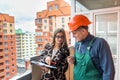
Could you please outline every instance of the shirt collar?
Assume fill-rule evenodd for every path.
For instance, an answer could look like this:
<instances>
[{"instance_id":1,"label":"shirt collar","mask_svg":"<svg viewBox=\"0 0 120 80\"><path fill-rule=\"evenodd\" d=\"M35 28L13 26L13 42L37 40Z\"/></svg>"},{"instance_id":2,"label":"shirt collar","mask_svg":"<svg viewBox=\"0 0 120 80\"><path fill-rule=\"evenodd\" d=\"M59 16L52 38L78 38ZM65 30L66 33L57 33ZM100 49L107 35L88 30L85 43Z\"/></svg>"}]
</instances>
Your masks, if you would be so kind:
<instances>
[{"instance_id":1,"label":"shirt collar","mask_svg":"<svg viewBox=\"0 0 120 80\"><path fill-rule=\"evenodd\" d=\"M83 43L89 41L90 41L95 37L89 33L85 39L81 41Z\"/></svg>"}]
</instances>

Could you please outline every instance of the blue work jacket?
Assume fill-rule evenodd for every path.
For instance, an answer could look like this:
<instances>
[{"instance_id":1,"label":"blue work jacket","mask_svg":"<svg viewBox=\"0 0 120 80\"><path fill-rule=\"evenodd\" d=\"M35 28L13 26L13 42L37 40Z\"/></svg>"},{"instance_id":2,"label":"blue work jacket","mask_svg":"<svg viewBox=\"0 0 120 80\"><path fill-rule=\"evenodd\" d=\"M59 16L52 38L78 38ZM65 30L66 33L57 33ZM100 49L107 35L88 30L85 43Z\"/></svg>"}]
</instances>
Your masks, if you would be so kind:
<instances>
[{"instance_id":1,"label":"blue work jacket","mask_svg":"<svg viewBox=\"0 0 120 80\"><path fill-rule=\"evenodd\" d=\"M91 47L90 48L90 56L92 60L94 65L98 71L99 71L102 76L102 80L114 80L115 71L114 66L113 60L112 58L112 54L109 46L105 39L96 37ZM80 42L76 42L75 45L75 50L77 50L81 53L84 54L86 51L87 47L90 42L95 36L94 36L89 33L87 37L85 38L87 39L85 39Z\"/></svg>"}]
</instances>

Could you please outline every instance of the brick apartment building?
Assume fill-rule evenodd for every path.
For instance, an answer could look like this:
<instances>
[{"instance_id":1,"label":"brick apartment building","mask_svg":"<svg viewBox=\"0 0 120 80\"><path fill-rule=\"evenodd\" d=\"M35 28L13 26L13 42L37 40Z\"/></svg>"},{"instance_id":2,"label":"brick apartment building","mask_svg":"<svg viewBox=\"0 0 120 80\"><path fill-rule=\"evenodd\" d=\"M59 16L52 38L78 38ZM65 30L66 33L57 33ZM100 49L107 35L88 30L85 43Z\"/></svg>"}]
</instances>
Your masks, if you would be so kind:
<instances>
[{"instance_id":1,"label":"brick apartment building","mask_svg":"<svg viewBox=\"0 0 120 80\"><path fill-rule=\"evenodd\" d=\"M38 46L37 45L37 49L36 54L39 55L44 47L45 44L49 42L51 42L53 33L55 29L60 28L64 28L66 32L67 39L68 45L71 45L70 40L71 42L70 38L70 34L68 26L68 22L70 19L70 5L66 2L63 0L52 0L54 1L47 2L47 9L40 12L37 12L35 22L36 27L37 25L36 34L36 42Z\"/></svg>"},{"instance_id":2,"label":"brick apartment building","mask_svg":"<svg viewBox=\"0 0 120 80\"><path fill-rule=\"evenodd\" d=\"M14 28L15 28L14 25L14 17L12 16L7 15L9 14L4 14L0 13L0 80L8 80L15 75L16 75L17 71L16 60L16 45Z\"/></svg>"}]
</instances>

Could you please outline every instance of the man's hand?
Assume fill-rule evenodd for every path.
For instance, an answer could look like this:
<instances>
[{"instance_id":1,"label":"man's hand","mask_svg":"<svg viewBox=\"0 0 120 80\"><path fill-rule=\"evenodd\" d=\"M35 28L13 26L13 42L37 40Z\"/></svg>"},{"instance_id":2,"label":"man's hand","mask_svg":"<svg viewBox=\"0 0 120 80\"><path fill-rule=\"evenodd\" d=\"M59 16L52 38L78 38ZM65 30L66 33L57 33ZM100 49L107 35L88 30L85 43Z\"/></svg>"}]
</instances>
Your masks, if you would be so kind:
<instances>
[{"instance_id":1,"label":"man's hand","mask_svg":"<svg viewBox=\"0 0 120 80\"><path fill-rule=\"evenodd\" d=\"M74 64L74 57L72 56L68 56L67 58L67 62L70 64Z\"/></svg>"}]
</instances>

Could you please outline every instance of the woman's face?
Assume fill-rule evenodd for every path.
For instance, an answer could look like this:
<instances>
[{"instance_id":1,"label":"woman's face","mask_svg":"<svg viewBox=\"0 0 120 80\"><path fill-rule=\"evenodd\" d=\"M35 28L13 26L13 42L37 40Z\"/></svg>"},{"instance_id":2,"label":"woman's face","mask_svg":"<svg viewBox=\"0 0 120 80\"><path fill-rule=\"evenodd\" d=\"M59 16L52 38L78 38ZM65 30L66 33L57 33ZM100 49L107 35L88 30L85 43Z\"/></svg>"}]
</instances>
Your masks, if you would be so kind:
<instances>
[{"instance_id":1,"label":"woman's face","mask_svg":"<svg viewBox=\"0 0 120 80\"><path fill-rule=\"evenodd\" d=\"M55 39L55 43L59 45L62 43L63 43L64 39L64 36L62 32L60 32L56 34Z\"/></svg>"}]
</instances>

